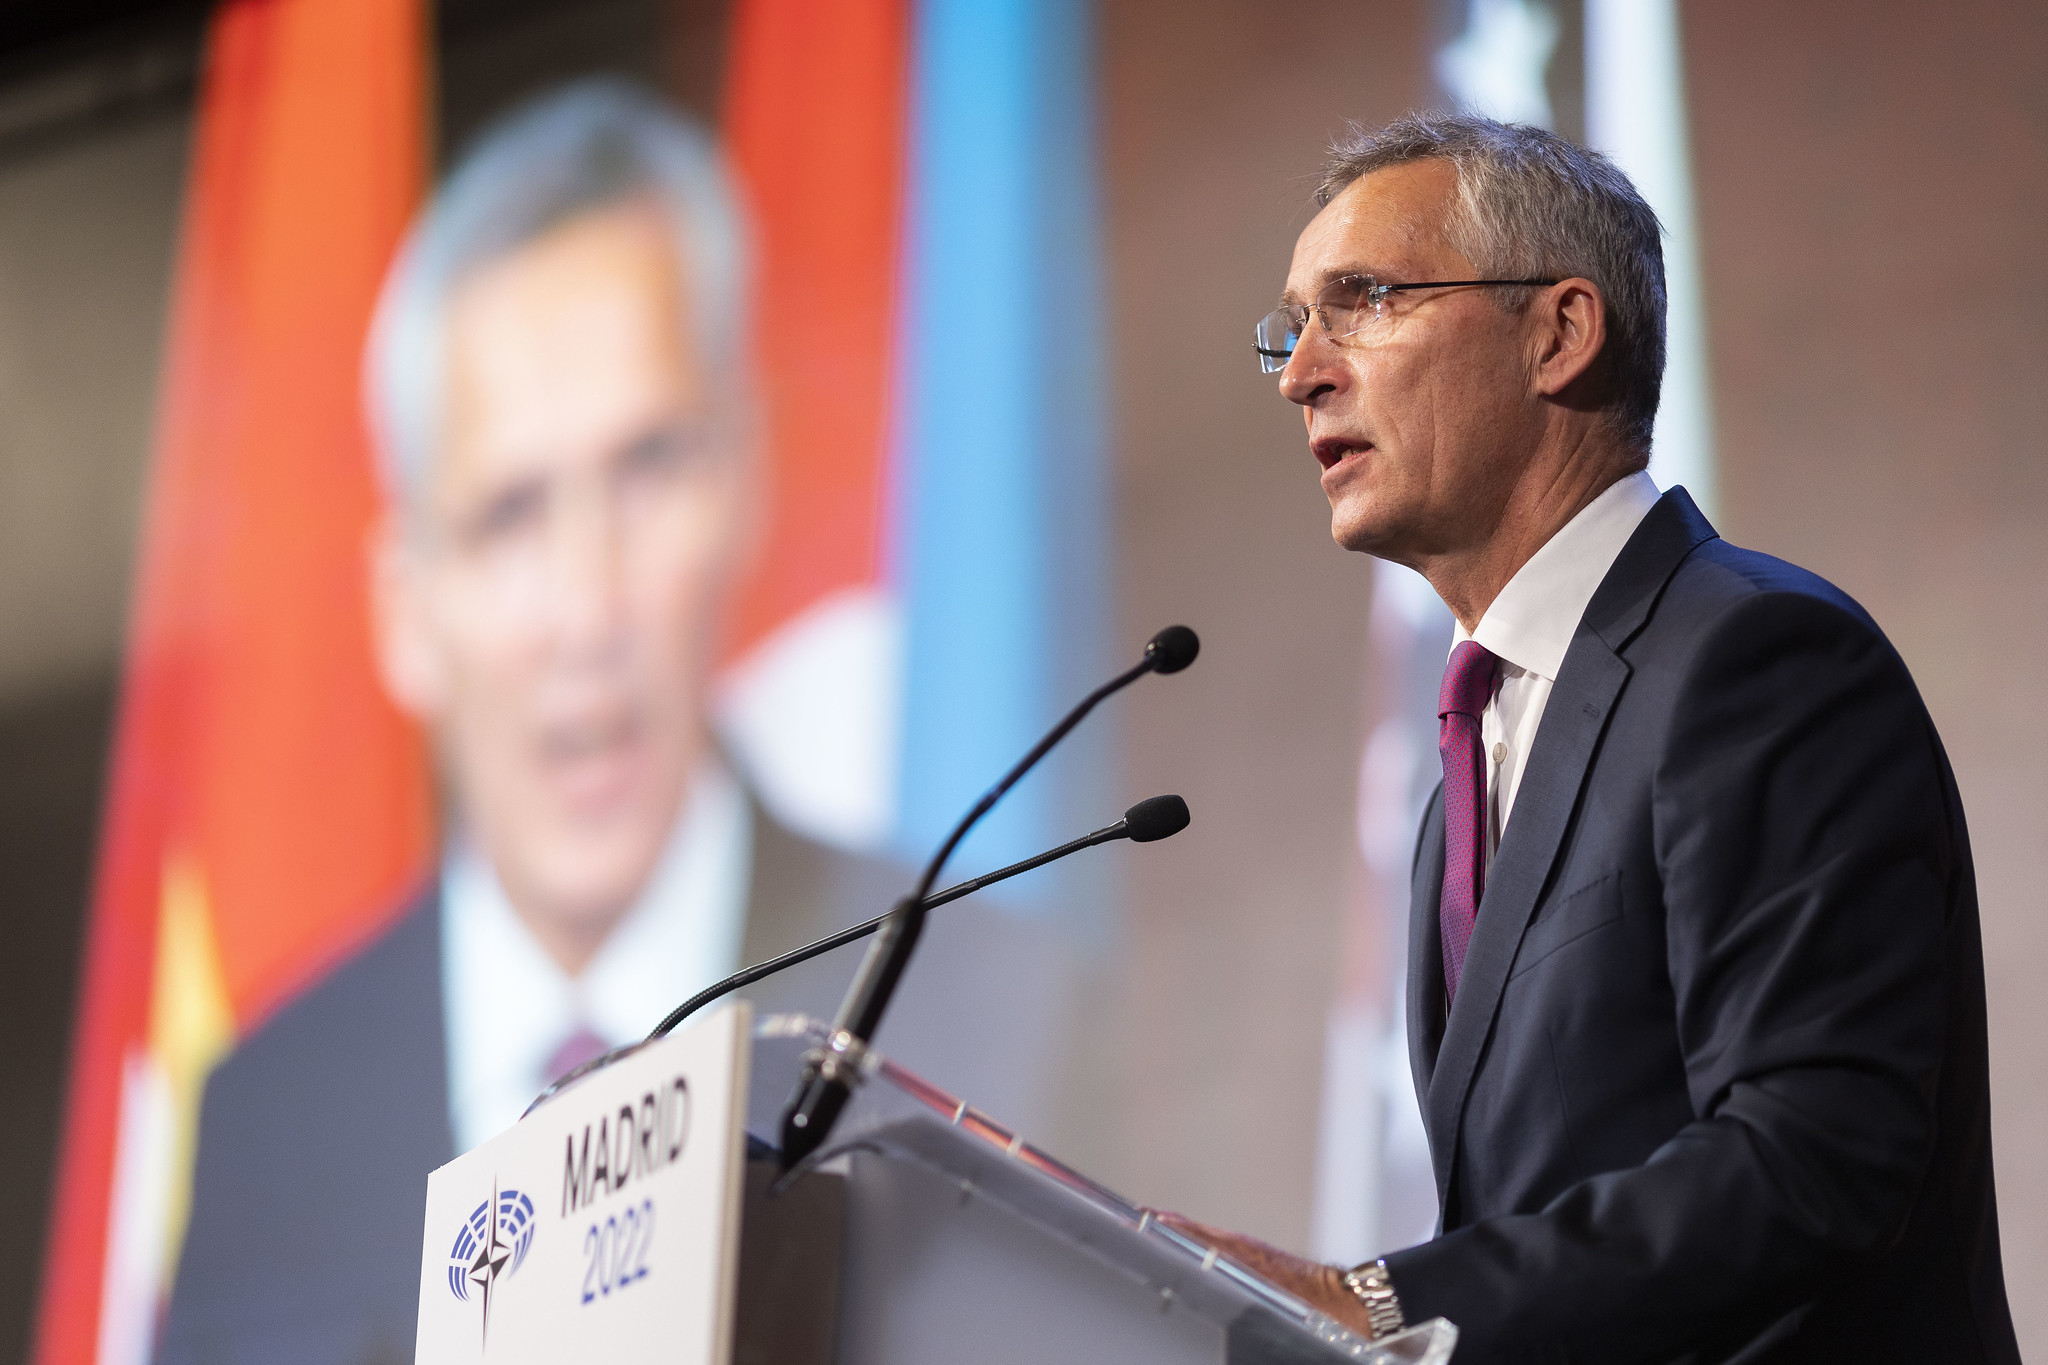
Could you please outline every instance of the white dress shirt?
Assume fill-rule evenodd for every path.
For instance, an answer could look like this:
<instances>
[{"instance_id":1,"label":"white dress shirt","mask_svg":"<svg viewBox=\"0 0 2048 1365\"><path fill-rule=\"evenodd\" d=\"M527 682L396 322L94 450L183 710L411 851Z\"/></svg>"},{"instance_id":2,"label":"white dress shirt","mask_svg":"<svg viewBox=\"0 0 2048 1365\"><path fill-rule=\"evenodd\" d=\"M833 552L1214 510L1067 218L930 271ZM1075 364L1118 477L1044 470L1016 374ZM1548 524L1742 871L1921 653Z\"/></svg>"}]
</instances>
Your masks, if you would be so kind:
<instances>
[{"instance_id":1,"label":"white dress shirt","mask_svg":"<svg viewBox=\"0 0 2048 1365\"><path fill-rule=\"evenodd\" d=\"M1481 717L1481 739L1487 756L1488 858L1497 849L1557 674L1590 600L1639 524L1661 495L1647 472L1637 472L1610 486L1556 533L1510 579L1471 632L1456 624L1452 648L1470 638L1501 659L1501 684Z\"/></svg>"},{"instance_id":2,"label":"white dress shirt","mask_svg":"<svg viewBox=\"0 0 2048 1365\"><path fill-rule=\"evenodd\" d=\"M456 840L443 860L441 902L442 966L452 1127L458 1151L467 1151L513 1124L548 1080L546 1064L567 1037L585 1027L615 1047L642 1036L676 1004L739 967L751 865L752 825L746 798L724 766L708 762L696 773L673 835L639 898L579 977L565 973L518 917L491 867L468 840Z\"/></svg>"}]
</instances>

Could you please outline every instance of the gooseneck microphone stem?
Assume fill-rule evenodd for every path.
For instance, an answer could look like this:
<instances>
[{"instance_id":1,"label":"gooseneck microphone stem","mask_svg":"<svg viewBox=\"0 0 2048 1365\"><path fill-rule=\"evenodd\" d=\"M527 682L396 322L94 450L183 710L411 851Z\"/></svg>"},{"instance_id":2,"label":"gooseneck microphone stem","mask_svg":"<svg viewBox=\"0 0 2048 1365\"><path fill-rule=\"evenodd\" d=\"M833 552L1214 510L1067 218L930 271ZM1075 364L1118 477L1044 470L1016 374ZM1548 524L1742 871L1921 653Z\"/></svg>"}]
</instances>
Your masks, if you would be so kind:
<instances>
[{"instance_id":1,"label":"gooseneck microphone stem","mask_svg":"<svg viewBox=\"0 0 2048 1365\"><path fill-rule=\"evenodd\" d=\"M1091 693L1059 722L997 783L986 792L956 826L925 868L914 897L900 904L898 909L916 909L928 896L943 867L964 837L1001 798L1101 702L1154 669L1155 660L1149 655Z\"/></svg>"},{"instance_id":2,"label":"gooseneck microphone stem","mask_svg":"<svg viewBox=\"0 0 2048 1365\"><path fill-rule=\"evenodd\" d=\"M1161 631L1148 642L1141 660L1087 695L1039 740L963 817L933 855L914 892L892 908L864 959L834 1025L828 1048L811 1055L784 1117L781 1135L781 1165L786 1172L822 1144L848 1099L862 1059L920 936L932 886L959 843L1001 797L1104 700L1151 671L1176 672L1192 661L1200 645L1193 632L1182 625Z\"/></svg>"},{"instance_id":3,"label":"gooseneck microphone stem","mask_svg":"<svg viewBox=\"0 0 2048 1365\"><path fill-rule=\"evenodd\" d=\"M766 961L744 969L692 996L665 1017L648 1035L649 1040L666 1035L692 1014L719 998L771 975L876 932L889 917L888 912ZM1127 836L1125 820L1041 854L939 892L925 899L927 910L961 898L987 886L1031 870L1084 849Z\"/></svg>"}]
</instances>

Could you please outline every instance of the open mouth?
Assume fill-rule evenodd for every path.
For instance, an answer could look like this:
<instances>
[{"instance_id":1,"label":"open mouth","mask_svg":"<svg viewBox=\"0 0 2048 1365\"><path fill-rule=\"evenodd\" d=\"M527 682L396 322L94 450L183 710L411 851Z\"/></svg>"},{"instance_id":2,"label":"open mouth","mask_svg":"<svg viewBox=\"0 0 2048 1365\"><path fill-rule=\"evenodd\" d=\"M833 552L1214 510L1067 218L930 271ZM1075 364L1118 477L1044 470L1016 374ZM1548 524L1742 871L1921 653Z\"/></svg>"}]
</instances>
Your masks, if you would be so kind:
<instances>
[{"instance_id":1,"label":"open mouth","mask_svg":"<svg viewBox=\"0 0 2048 1365\"><path fill-rule=\"evenodd\" d=\"M540 736L539 755L543 771L558 790L576 805L615 797L632 779L644 738L644 726L639 716L630 709L548 726Z\"/></svg>"},{"instance_id":2,"label":"open mouth","mask_svg":"<svg viewBox=\"0 0 2048 1365\"><path fill-rule=\"evenodd\" d=\"M1333 468L1354 454L1361 454L1373 448L1370 442L1352 441L1335 438L1326 438L1312 442L1311 451L1321 467L1326 471Z\"/></svg>"}]
</instances>

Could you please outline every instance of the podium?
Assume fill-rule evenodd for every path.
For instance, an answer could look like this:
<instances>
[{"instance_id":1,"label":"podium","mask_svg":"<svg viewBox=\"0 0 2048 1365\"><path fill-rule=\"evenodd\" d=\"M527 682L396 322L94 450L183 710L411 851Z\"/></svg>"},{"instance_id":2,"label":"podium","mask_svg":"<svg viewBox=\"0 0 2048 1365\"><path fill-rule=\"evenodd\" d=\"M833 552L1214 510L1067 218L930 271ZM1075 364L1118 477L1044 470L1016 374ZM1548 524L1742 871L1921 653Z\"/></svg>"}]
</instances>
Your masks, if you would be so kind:
<instances>
[{"instance_id":1,"label":"podium","mask_svg":"<svg viewBox=\"0 0 2048 1365\"><path fill-rule=\"evenodd\" d=\"M1128 1365L1435 1365L1450 1358L1457 1331L1440 1318L1372 1343L1034 1147L1021 1136L876 1053L863 1060L864 1080L824 1147L789 1177L781 1177L771 1144L807 1053L825 1043L824 1027L802 1016L776 1015L752 1024L743 1006L647 1048L557 1097L510 1132L434 1174L429 1191L418 1360L550 1358L574 1341L579 1358L611 1344L644 1360L732 1361L739 1365L905 1365L1103 1360ZM590 1113L620 1126L600 1133L615 1169L623 1151L630 1175L593 1177ZM562 1268L511 1275L531 1247L536 1264L558 1208L571 1235L554 1235ZM499 1323L478 1328L475 1302L497 1289ZM645 1207L632 1229L615 1220L609 1251L600 1222ZM523 1193L504 1184L515 1167L538 1172ZM527 1291L517 1280L552 1275L564 1288ZM616 1090L568 1112L578 1088ZM464 1220L468 1199L488 1182L489 1201Z\"/></svg>"}]
</instances>

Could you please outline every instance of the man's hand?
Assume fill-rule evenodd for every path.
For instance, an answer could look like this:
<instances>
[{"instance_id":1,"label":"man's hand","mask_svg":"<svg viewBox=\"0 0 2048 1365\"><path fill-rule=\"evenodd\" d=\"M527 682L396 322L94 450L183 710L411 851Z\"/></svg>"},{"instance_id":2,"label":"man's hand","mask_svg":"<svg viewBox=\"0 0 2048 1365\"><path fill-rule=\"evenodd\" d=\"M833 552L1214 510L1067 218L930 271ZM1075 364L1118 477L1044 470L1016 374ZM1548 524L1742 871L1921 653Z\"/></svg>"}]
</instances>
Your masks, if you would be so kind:
<instances>
[{"instance_id":1,"label":"man's hand","mask_svg":"<svg viewBox=\"0 0 2048 1365\"><path fill-rule=\"evenodd\" d=\"M1303 1259L1251 1237L1220 1231L1173 1213L1157 1212L1154 1219L1195 1240L1217 1249L1223 1255L1319 1310L1362 1337L1372 1339L1373 1331L1363 1303L1344 1285L1342 1269Z\"/></svg>"}]
</instances>

